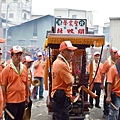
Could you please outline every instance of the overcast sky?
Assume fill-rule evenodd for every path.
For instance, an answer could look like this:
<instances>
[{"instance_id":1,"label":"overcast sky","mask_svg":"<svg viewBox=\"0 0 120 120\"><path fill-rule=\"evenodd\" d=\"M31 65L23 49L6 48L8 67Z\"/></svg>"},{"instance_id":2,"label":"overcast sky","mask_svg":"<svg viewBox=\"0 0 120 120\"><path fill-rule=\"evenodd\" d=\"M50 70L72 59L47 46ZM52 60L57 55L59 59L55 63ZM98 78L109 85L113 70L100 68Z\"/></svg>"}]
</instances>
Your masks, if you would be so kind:
<instances>
[{"instance_id":1,"label":"overcast sky","mask_svg":"<svg viewBox=\"0 0 120 120\"><path fill-rule=\"evenodd\" d=\"M32 12L33 14L48 15L46 14L54 15L54 8L63 8L76 9L80 10L93 11L93 19L94 19L93 23L96 24L103 25L104 22L109 22L109 17L120 17L120 5L119 0L58 0L60 1L56 0L32 0Z\"/></svg>"}]
</instances>

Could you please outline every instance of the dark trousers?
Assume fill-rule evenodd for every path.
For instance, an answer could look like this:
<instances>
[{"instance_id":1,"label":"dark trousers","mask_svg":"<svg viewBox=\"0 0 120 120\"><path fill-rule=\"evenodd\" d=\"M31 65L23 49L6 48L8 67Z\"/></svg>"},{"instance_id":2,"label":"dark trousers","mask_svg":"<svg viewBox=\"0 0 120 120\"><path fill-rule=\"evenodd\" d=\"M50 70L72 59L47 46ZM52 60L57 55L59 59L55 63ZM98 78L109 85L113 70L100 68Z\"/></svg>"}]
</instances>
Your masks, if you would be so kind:
<instances>
[{"instance_id":1,"label":"dark trousers","mask_svg":"<svg viewBox=\"0 0 120 120\"><path fill-rule=\"evenodd\" d=\"M100 86L101 83L94 83L92 91L94 94L96 91L96 96L97 94L98 98L95 103L95 106L99 106L100 100L101 89ZM94 106L93 105L93 99L90 95L90 105Z\"/></svg>"},{"instance_id":2,"label":"dark trousers","mask_svg":"<svg viewBox=\"0 0 120 120\"><path fill-rule=\"evenodd\" d=\"M107 93L107 82L105 82L105 92L104 99L104 103L103 107L104 107L103 113L106 115L110 114L109 113L109 106L108 108L109 104L106 103Z\"/></svg>"},{"instance_id":3,"label":"dark trousers","mask_svg":"<svg viewBox=\"0 0 120 120\"><path fill-rule=\"evenodd\" d=\"M62 99L63 98L59 99L59 97L59 95L57 99L58 99L60 100L56 101L57 100L53 98L52 100L53 114L53 120L69 120L69 113L70 101L70 97L69 99L66 95L63 99L64 99L64 103Z\"/></svg>"},{"instance_id":4,"label":"dark trousers","mask_svg":"<svg viewBox=\"0 0 120 120\"><path fill-rule=\"evenodd\" d=\"M28 107L31 111L32 105L32 101L30 97L29 99Z\"/></svg>"},{"instance_id":5,"label":"dark trousers","mask_svg":"<svg viewBox=\"0 0 120 120\"><path fill-rule=\"evenodd\" d=\"M22 120L24 112L25 106L25 102L21 102L23 103L7 103L6 106L7 110L13 115L15 119L13 120ZM5 120L12 120L9 115L5 112Z\"/></svg>"}]
</instances>

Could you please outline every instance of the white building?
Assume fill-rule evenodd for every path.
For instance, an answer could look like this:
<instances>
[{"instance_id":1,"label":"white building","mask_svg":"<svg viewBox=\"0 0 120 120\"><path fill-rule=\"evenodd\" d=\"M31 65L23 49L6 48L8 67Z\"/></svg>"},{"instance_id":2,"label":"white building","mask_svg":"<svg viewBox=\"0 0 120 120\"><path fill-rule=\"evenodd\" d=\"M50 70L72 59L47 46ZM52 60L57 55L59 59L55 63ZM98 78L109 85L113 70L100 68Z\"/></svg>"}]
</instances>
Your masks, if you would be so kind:
<instances>
[{"instance_id":1,"label":"white building","mask_svg":"<svg viewBox=\"0 0 120 120\"><path fill-rule=\"evenodd\" d=\"M1 15L4 19L5 18L7 17L7 21L8 20L14 23L19 24L30 19L31 19L32 4L32 0L2 0Z\"/></svg>"},{"instance_id":2,"label":"white building","mask_svg":"<svg viewBox=\"0 0 120 120\"><path fill-rule=\"evenodd\" d=\"M110 20L110 43L113 47L117 47L120 51L120 17L111 17Z\"/></svg>"},{"instance_id":3,"label":"white building","mask_svg":"<svg viewBox=\"0 0 120 120\"><path fill-rule=\"evenodd\" d=\"M81 19L87 19L87 27L92 27L93 23L93 16L92 11L78 10L73 9L61 8L58 8L54 9L54 16L57 17L62 18L66 18Z\"/></svg>"},{"instance_id":4,"label":"white building","mask_svg":"<svg viewBox=\"0 0 120 120\"><path fill-rule=\"evenodd\" d=\"M94 34L104 35L103 34L103 26L96 25L92 26L94 27Z\"/></svg>"}]
</instances>

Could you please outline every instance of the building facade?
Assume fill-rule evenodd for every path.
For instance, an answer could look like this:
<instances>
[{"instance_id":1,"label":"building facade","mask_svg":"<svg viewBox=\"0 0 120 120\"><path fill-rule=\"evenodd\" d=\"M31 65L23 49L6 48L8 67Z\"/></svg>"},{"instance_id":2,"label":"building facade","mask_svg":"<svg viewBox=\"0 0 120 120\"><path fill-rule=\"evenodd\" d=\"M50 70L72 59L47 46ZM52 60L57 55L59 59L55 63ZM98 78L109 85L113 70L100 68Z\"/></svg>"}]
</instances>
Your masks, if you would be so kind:
<instances>
[{"instance_id":1,"label":"building facade","mask_svg":"<svg viewBox=\"0 0 120 120\"><path fill-rule=\"evenodd\" d=\"M5 18L10 21L16 24L19 24L24 22L30 19L31 19L32 4L32 0L2 0L1 15L4 19Z\"/></svg>"},{"instance_id":2,"label":"building facade","mask_svg":"<svg viewBox=\"0 0 120 120\"><path fill-rule=\"evenodd\" d=\"M55 9L54 10L54 16L60 18L66 18L81 19L87 19L87 27L92 27L93 23L93 16L92 11L79 10L71 9L61 8L57 8Z\"/></svg>"},{"instance_id":3,"label":"building facade","mask_svg":"<svg viewBox=\"0 0 120 120\"><path fill-rule=\"evenodd\" d=\"M7 45L5 47L6 51L9 51L12 46L15 45L19 45L23 47L39 47L43 48L44 47L44 43L46 39L46 37L47 31L51 31L52 27L53 26L54 26L55 17L50 15L47 15L39 18L33 19L35 20L30 20L19 25L14 26L10 27L9 27L8 31L7 42L6 41ZM6 30L4 28L4 37L5 39L5 34Z\"/></svg>"},{"instance_id":4,"label":"building facade","mask_svg":"<svg viewBox=\"0 0 120 120\"><path fill-rule=\"evenodd\" d=\"M120 40L120 32L119 34L120 28L120 17L111 17L110 20L110 44L115 47L119 49L120 49L120 44L119 46Z\"/></svg>"},{"instance_id":5,"label":"building facade","mask_svg":"<svg viewBox=\"0 0 120 120\"><path fill-rule=\"evenodd\" d=\"M104 35L103 34L103 26L95 25L93 25L94 29L94 34Z\"/></svg>"},{"instance_id":6,"label":"building facade","mask_svg":"<svg viewBox=\"0 0 120 120\"><path fill-rule=\"evenodd\" d=\"M103 27L103 33L105 36L106 43L110 44L109 43L110 41L109 36L110 32L109 34L110 28L110 23L105 23Z\"/></svg>"},{"instance_id":7,"label":"building facade","mask_svg":"<svg viewBox=\"0 0 120 120\"><path fill-rule=\"evenodd\" d=\"M0 38L4 37L3 36L3 31L2 24L1 11L1 7L2 1L0 0Z\"/></svg>"}]
</instances>

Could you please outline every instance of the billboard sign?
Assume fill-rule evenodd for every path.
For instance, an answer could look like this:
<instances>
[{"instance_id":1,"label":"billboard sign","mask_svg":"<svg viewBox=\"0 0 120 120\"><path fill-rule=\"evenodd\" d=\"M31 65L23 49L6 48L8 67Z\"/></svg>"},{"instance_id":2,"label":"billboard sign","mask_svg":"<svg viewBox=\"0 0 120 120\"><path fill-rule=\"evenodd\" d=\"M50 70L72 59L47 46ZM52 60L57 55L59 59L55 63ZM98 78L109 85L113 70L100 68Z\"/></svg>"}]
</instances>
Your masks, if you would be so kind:
<instances>
[{"instance_id":1,"label":"billboard sign","mask_svg":"<svg viewBox=\"0 0 120 120\"><path fill-rule=\"evenodd\" d=\"M87 22L87 20L85 19L76 19L62 18L56 18L55 21L55 33L59 33L72 34L86 34Z\"/></svg>"}]
</instances>

